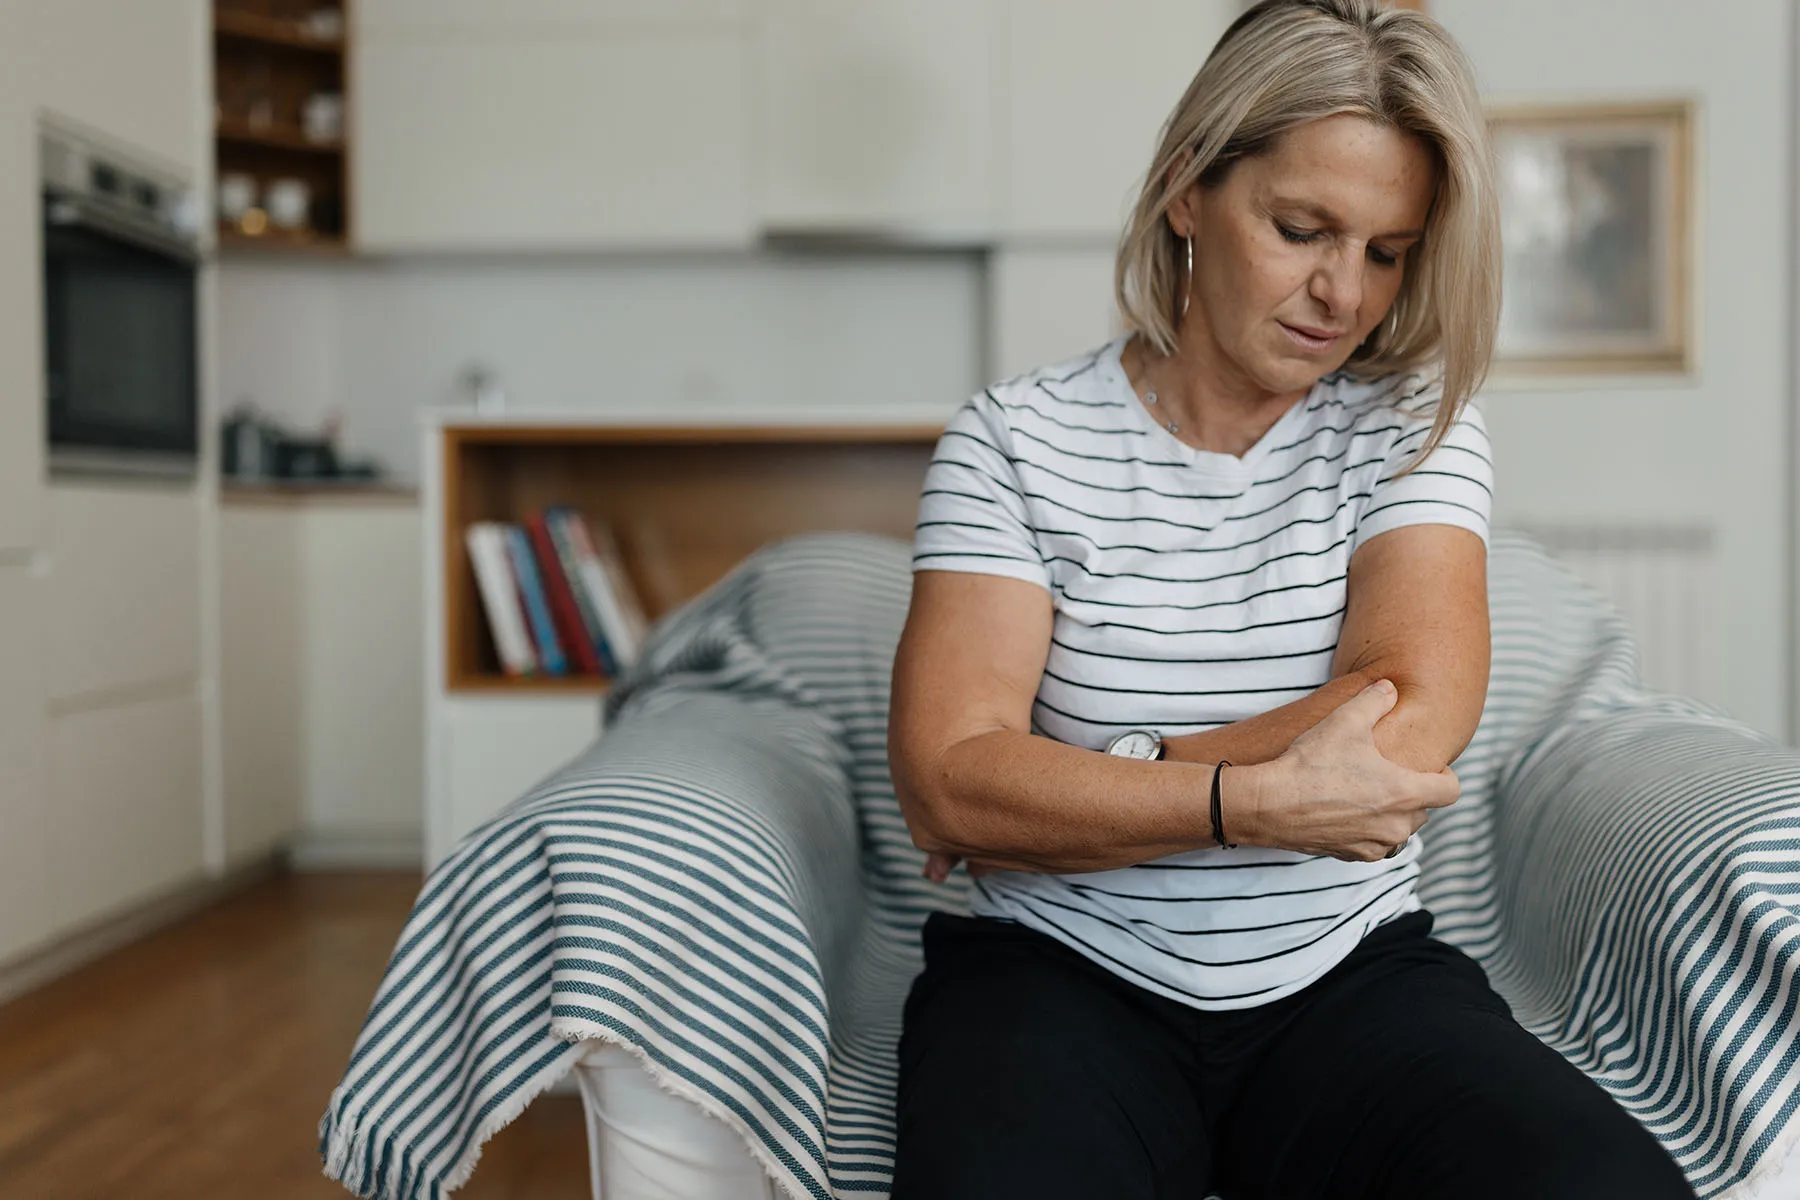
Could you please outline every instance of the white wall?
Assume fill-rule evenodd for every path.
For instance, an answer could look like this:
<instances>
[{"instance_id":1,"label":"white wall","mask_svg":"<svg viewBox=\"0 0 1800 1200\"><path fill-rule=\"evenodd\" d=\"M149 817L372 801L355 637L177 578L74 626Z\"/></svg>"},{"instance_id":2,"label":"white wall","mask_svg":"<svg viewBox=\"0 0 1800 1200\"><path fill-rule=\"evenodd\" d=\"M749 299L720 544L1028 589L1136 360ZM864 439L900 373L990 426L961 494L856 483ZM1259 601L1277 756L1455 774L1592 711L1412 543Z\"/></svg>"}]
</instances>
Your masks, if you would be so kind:
<instances>
[{"instance_id":1,"label":"white wall","mask_svg":"<svg viewBox=\"0 0 1800 1200\"><path fill-rule=\"evenodd\" d=\"M516 410L578 412L693 406L757 409L942 404L946 415L984 380L982 271L975 255L586 257L573 259L459 258L319 264L233 260L220 269L220 390L227 406L246 396L264 410L304 427L342 409L347 448L378 453L405 478L416 478L418 433L414 417L422 406L467 403L458 378L473 361L494 369Z\"/></svg>"},{"instance_id":2,"label":"white wall","mask_svg":"<svg viewBox=\"0 0 1800 1200\"><path fill-rule=\"evenodd\" d=\"M1785 675L1793 653L1784 601L1787 586L1788 356L1792 205L1789 170L1792 120L1789 0L1736 0L1728 5L1669 0L1433 0L1432 11L1467 48L1490 102L1689 98L1698 102L1696 191L1698 368L1690 379L1606 380L1530 389L1489 388L1483 403L1495 440L1499 479L1497 510L1504 520L1556 523L1577 519L1690 522L1714 527L1719 544L1720 695L1735 716L1780 737L1789 731Z\"/></svg>"}]
</instances>

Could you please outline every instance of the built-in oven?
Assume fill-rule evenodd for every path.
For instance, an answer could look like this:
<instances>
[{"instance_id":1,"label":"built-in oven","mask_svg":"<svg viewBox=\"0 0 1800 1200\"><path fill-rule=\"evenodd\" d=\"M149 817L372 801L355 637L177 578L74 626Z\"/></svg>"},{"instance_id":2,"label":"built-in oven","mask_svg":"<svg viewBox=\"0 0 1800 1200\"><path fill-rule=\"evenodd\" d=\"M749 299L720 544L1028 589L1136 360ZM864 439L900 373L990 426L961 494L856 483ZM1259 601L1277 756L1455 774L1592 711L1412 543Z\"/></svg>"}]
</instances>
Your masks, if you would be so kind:
<instances>
[{"instance_id":1,"label":"built-in oven","mask_svg":"<svg viewBox=\"0 0 1800 1200\"><path fill-rule=\"evenodd\" d=\"M75 135L45 128L40 134L43 211L43 283L48 455L52 473L124 473L184 477L196 473L199 439L197 224L192 191L172 173Z\"/></svg>"}]
</instances>

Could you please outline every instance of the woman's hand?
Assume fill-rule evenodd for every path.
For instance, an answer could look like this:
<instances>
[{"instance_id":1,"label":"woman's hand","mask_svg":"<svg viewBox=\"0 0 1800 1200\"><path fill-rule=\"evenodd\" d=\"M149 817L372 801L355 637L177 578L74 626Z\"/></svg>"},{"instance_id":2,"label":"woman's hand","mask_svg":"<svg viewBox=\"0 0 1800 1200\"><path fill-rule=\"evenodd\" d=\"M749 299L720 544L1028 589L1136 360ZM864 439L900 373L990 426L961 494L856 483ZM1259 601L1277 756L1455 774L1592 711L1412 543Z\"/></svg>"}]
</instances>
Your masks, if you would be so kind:
<instances>
[{"instance_id":1,"label":"woman's hand","mask_svg":"<svg viewBox=\"0 0 1800 1200\"><path fill-rule=\"evenodd\" d=\"M1251 813L1237 813L1237 824L1249 826L1237 841L1352 861L1377 861L1405 842L1425 823L1431 810L1454 803L1460 792L1460 783L1450 768L1436 773L1412 771L1385 758L1376 747L1372 729L1397 701L1397 689L1383 679L1359 692L1293 741L1288 750L1273 762ZM1227 833L1232 835L1233 816L1227 815Z\"/></svg>"}]
</instances>

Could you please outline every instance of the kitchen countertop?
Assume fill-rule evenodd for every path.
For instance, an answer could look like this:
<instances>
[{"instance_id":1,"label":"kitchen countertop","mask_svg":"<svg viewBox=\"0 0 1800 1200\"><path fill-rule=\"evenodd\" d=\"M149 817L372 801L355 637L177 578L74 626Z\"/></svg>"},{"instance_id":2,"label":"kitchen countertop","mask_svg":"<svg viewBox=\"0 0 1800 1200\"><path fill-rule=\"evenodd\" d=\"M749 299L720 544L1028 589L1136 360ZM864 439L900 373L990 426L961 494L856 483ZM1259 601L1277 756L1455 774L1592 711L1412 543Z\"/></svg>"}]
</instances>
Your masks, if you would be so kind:
<instances>
[{"instance_id":1,"label":"kitchen countertop","mask_svg":"<svg viewBox=\"0 0 1800 1200\"><path fill-rule=\"evenodd\" d=\"M418 502L418 490L415 485L397 482L368 480L287 479L241 480L227 478L221 481L220 502L227 505L292 506L320 504L350 506L375 505L410 505Z\"/></svg>"}]
</instances>

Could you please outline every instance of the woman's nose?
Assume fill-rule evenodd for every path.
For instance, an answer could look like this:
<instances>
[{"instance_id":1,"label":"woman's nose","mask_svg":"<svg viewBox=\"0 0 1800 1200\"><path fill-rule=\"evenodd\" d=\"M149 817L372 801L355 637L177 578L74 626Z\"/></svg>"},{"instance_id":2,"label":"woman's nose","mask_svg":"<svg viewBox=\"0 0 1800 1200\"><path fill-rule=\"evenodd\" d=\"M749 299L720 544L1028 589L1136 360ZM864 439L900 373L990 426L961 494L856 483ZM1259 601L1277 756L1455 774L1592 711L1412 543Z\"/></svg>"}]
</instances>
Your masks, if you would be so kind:
<instances>
[{"instance_id":1,"label":"woman's nose","mask_svg":"<svg viewBox=\"0 0 1800 1200\"><path fill-rule=\"evenodd\" d=\"M1362 264L1359 256L1344 250L1328 256L1313 274L1313 295L1336 316L1354 313L1359 308L1362 292Z\"/></svg>"}]
</instances>

